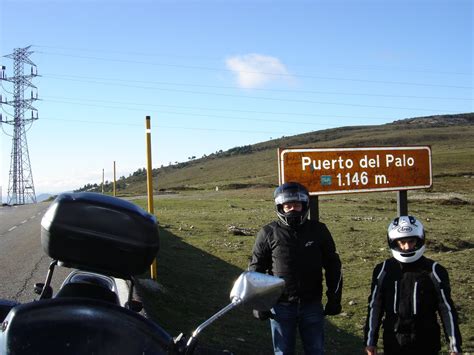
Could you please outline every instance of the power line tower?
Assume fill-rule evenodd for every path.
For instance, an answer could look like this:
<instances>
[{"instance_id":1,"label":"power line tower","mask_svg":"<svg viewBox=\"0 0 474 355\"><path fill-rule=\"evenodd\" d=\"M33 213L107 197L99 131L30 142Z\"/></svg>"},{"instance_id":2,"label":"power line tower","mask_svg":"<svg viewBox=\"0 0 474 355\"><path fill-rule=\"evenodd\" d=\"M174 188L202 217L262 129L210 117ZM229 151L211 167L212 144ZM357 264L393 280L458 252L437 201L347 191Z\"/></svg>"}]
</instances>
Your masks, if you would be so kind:
<instances>
[{"instance_id":1,"label":"power line tower","mask_svg":"<svg viewBox=\"0 0 474 355\"><path fill-rule=\"evenodd\" d=\"M12 106L14 111L13 116L2 107L5 117L4 119L0 111L0 125L5 133L12 137L12 145L7 204L17 204L36 203L36 198L31 167L26 136L27 127L30 128L33 122L38 119L38 110L31 104L38 99L37 87L31 83L32 79L38 76L36 66L28 57L34 52L29 50L31 46L24 48L16 48L13 53L5 56L7 58L13 59L14 67L14 77L8 77L5 73L6 66L2 66L0 82L5 92L12 95L12 99L4 98L0 94L0 106L6 105ZM3 81L13 83L13 92L6 91L3 87ZM5 131L3 123L13 126L13 132L11 135ZM25 63L31 65L30 74L24 75L24 67ZM28 88L32 89L30 97L25 99L25 92ZM25 112L31 109L31 118L25 118Z\"/></svg>"}]
</instances>

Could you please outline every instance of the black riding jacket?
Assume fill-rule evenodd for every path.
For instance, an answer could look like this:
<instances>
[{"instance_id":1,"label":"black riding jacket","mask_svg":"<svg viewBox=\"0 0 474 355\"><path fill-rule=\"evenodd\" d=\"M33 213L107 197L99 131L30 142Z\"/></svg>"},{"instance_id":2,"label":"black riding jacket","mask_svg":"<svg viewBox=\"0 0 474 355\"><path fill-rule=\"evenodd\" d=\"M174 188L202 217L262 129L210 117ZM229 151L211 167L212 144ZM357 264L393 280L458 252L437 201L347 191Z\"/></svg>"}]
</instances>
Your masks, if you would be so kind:
<instances>
[{"instance_id":1,"label":"black riding jacket","mask_svg":"<svg viewBox=\"0 0 474 355\"><path fill-rule=\"evenodd\" d=\"M263 227L258 233L253 250L252 258L249 266L249 270L265 273L283 278L285 282L285 289L280 299L281 302L315 301L322 302L322 288L323 268L325 272L328 302L340 304L342 291L342 278L341 263L332 237L325 224L316 221L308 220L297 228L288 227L279 221L275 221Z\"/></svg>"},{"instance_id":2,"label":"black riding jacket","mask_svg":"<svg viewBox=\"0 0 474 355\"><path fill-rule=\"evenodd\" d=\"M461 352L462 341L458 326L456 309L450 295L450 287L448 273L444 267L430 259L423 257L412 263L402 263L393 258L388 259L376 266L373 273L371 291L368 301L369 305L365 329L365 346L376 346L381 323L383 323L384 332L383 337L384 349L386 354L436 353L441 349L440 338L440 329L437 319L437 311L443 323L446 338L451 352Z\"/></svg>"}]
</instances>

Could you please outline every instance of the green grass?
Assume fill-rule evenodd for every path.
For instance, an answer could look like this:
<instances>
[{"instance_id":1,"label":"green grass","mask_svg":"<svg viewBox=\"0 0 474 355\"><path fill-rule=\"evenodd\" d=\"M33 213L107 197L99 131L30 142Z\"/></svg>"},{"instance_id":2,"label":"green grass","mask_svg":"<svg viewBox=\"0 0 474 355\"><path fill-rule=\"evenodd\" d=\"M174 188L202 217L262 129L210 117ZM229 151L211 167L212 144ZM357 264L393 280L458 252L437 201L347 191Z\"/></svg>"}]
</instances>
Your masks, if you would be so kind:
<instances>
[{"instance_id":1,"label":"green grass","mask_svg":"<svg viewBox=\"0 0 474 355\"><path fill-rule=\"evenodd\" d=\"M273 189L268 188L216 191L209 190L186 192L155 199L155 210L162 228L162 246L158 258L158 281L165 291L155 292L144 289L145 302L151 316L174 335L182 331L188 334L202 322L228 303L230 287L241 271L246 268L255 236L233 236L227 230L231 224L257 231L260 227L274 219L272 196ZM375 264L390 256L385 237L387 225L396 214L396 193L372 193L368 194L352 194L320 198L320 219L330 227L343 263L344 273L343 314L328 318L326 340L328 353L347 354L360 353L372 270ZM457 189L452 177L443 177L435 180L435 187L430 191L409 191L409 212L423 220L427 231L428 249L426 255L440 262L449 270L453 289L452 294L460 314L462 332L466 350L474 348L474 327L472 295L472 279L469 270L474 242L472 236L472 194L474 182L473 178L463 178L465 190ZM204 331L200 340L205 344L214 348L229 349L238 354L271 353L271 341L268 323L253 319L249 309L237 309L226 315ZM447 193L448 187L460 194L464 202L458 205ZM138 201L140 205L145 206L145 201Z\"/></svg>"},{"instance_id":2,"label":"green grass","mask_svg":"<svg viewBox=\"0 0 474 355\"><path fill-rule=\"evenodd\" d=\"M409 212L422 220L427 230L427 255L444 265L450 273L453 297L459 312L465 351L474 351L474 325L473 284L470 270L473 256L474 171L474 125L435 126L424 123L358 127L348 127L308 133L291 137L284 137L252 146L252 153L240 155L215 155L183 164L154 170L155 193L159 190L177 191L177 193L158 195L155 201L155 212L161 224L161 249L158 255L158 281L161 287L159 291L139 286L148 313L173 335L183 332L189 335L197 326L227 304L232 283L247 266L256 233L265 224L275 219L272 196L273 187L277 185L277 148L290 146L335 147L431 145L433 154L433 171L434 183L432 189L408 191ZM374 266L391 255L386 244L386 229L390 220L397 215L396 192L327 196L319 198L320 220L327 224L335 239L344 270L343 314L327 318L326 352L338 354L362 354L362 340L371 275ZM271 354L271 341L268 323L253 319L250 309L234 309L205 330L200 337L202 343L213 348L229 349L238 354ZM119 196L145 195L146 185L144 175L126 179L127 188L118 190ZM253 230L253 236L235 236L228 232L229 224ZM145 200L134 200L145 208ZM242 189L235 189L236 184L247 187Z\"/></svg>"}]
</instances>

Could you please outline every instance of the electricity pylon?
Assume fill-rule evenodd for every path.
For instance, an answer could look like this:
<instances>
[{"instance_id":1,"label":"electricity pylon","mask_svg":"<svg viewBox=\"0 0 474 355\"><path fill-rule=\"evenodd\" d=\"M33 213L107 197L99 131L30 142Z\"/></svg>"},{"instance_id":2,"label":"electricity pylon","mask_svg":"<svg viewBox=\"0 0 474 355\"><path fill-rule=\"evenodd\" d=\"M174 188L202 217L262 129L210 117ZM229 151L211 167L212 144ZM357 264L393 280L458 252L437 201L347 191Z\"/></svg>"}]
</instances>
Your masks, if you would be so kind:
<instances>
[{"instance_id":1,"label":"electricity pylon","mask_svg":"<svg viewBox=\"0 0 474 355\"><path fill-rule=\"evenodd\" d=\"M0 80L3 89L3 81L13 83L13 92L9 92L4 89L7 93L12 94L12 99L4 98L0 94L0 106L7 105L13 107L14 113L12 115L2 108L5 114L5 118L0 114L0 125L5 133L12 137L12 145L7 204L15 204L36 203L36 198L29 155L26 134L26 126L30 127L34 121L38 119L38 113L36 108L31 104L38 99L37 87L32 84L31 80L38 76L36 66L28 57L34 52L29 50L30 46L24 48L16 48L13 53L5 56L7 58L13 59L14 65L14 77L8 77L5 73L6 66L2 66L2 70ZM13 134L6 133L2 124L7 124L13 126ZM31 64L31 69L30 74L24 75L24 64ZM25 99L25 91L31 87L31 93L30 97ZM31 109L31 118L25 118L25 112Z\"/></svg>"}]
</instances>

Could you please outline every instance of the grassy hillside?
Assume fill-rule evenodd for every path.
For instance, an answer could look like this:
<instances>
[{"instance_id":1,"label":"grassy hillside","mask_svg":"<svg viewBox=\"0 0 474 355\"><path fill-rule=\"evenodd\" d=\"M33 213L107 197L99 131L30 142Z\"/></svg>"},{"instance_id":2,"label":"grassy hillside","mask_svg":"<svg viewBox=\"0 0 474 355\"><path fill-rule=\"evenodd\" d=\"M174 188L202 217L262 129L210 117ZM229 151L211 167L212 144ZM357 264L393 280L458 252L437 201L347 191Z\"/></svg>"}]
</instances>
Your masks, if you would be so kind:
<instances>
[{"instance_id":1,"label":"grassy hillside","mask_svg":"<svg viewBox=\"0 0 474 355\"><path fill-rule=\"evenodd\" d=\"M474 241L472 236L474 204L474 115L470 114L452 120L448 117L407 120L383 126L351 127L314 132L292 137L287 137L225 152L183 164L155 170L154 188L175 192L155 196L155 212L161 224L161 249L158 255L158 280L160 288L149 288L143 279L139 286L148 313L174 335L182 331L188 334L202 322L228 303L233 280L246 268L256 233L262 226L275 218L272 198L273 188L277 183L277 147L300 146L323 147L422 145L432 145L434 184L432 189L408 191L409 212L423 220L427 233L427 256L436 260L449 270L452 286L452 294L459 313L465 351L474 351L474 324L473 283L471 273ZM385 235L388 223L397 213L396 192L351 194L320 197L320 218L329 228L334 236L344 269L343 314L327 319L326 353L343 354L362 354L362 330L365 319L371 273L375 264L390 256ZM213 348L228 349L237 354L271 354L269 324L252 319L250 309L235 309L205 330L200 338L202 343ZM145 194L145 177L138 174L127 179L128 187L118 192L124 195ZM230 225L248 230L248 235L236 235L229 231ZM136 203L146 208L146 200L138 199Z\"/></svg>"},{"instance_id":2,"label":"grassy hillside","mask_svg":"<svg viewBox=\"0 0 474 355\"><path fill-rule=\"evenodd\" d=\"M428 117L398 121L391 124L375 126L346 127L313 132L278 139L249 146L237 147L228 151L212 154L206 157L153 170L153 185L156 192L160 190L207 189L233 187L237 184L272 186L278 184L277 169L277 149L288 147L341 147L431 145L433 152L433 175L473 173L468 163L473 156L474 140L474 114L464 114L464 115ZM140 169L135 174L117 183L117 194L124 195L146 194L146 171ZM106 191L112 191L112 184L105 186ZM83 190L93 190L87 185ZM465 159L460 163L456 159ZM96 192L101 189L97 185Z\"/></svg>"}]
</instances>

